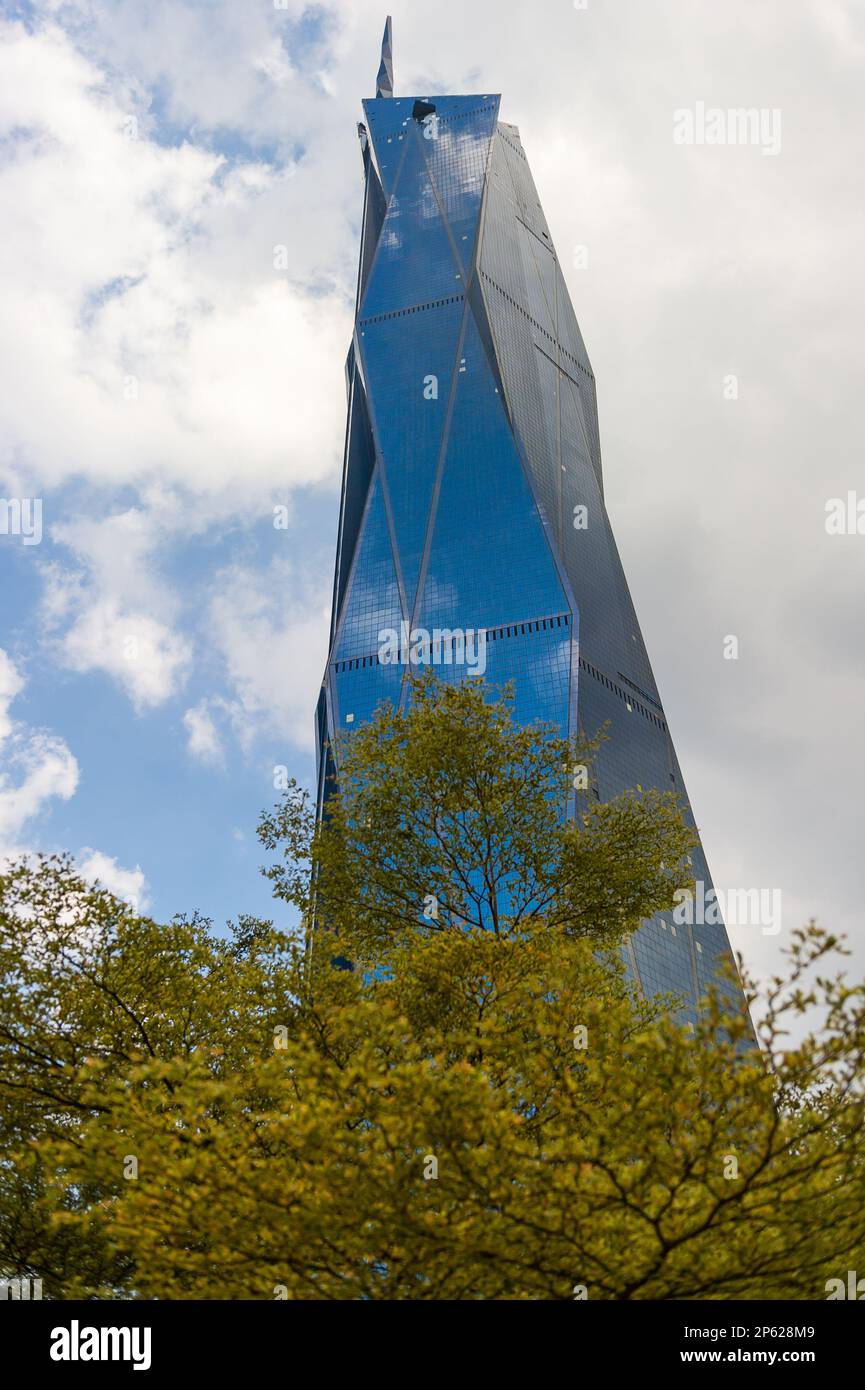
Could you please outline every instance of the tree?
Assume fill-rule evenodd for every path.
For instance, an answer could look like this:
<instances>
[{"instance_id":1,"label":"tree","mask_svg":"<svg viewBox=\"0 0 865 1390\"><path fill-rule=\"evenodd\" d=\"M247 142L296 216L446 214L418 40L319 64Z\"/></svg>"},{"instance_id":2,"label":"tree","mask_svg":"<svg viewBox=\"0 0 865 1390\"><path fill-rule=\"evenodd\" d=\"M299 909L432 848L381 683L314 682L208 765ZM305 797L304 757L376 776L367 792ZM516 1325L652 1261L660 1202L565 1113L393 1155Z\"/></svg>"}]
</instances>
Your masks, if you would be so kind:
<instances>
[{"instance_id":1,"label":"tree","mask_svg":"<svg viewBox=\"0 0 865 1390\"><path fill-rule=\"evenodd\" d=\"M637 999L620 964L622 939L684 886L691 835L670 798L639 793L562 818L574 767L588 764L592 748L511 724L509 701L485 702L479 687L421 684L408 713L383 712L339 750L341 775L322 825L296 784L260 827L276 896L315 929L305 934L244 918L226 940L197 918L160 926L79 881L69 860L19 864L0 880L0 1099L5 1117L0 1173L0 1267L44 1278L46 1296L197 1298L822 1298L828 1281L865 1264L865 1174L862 1163L863 991L823 972L840 943L811 926L795 937L789 974L768 987L761 1051L749 1045L749 1020L730 1013L722 990L708 1000L697 1030L683 1029L672 1000ZM785 1032L817 1009L826 1015L819 1032L790 1048Z\"/></svg>"}]
</instances>

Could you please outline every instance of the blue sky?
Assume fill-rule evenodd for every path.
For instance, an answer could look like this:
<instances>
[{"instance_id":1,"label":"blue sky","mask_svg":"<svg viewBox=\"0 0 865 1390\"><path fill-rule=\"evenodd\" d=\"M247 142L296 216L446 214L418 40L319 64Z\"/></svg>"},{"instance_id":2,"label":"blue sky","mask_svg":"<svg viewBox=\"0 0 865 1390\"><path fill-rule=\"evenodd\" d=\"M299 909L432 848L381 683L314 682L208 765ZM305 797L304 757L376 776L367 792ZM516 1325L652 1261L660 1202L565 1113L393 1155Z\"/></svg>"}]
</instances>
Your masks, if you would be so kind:
<instances>
[{"instance_id":1,"label":"blue sky","mask_svg":"<svg viewBox=\"0 0 865 1390\"><path fill-rule=\"evenodd\" d=\"M271 911L254 830L280 764L308 782L313 774L312 716L325 656L344 419L343 359L349 342L362 188L355 126L374 83L385 10L367 1L243 0L6 1L0 26L0 198L4 219L0 273L0 498L42 498L44 537L38 546L0 534L0 854L61 847L162 918L197 907L220 923L242 911ZM511 2L440 0L434 7L393 0L396 92L502 92L502 119L519 124L597 376L608 506L716 883L783 889L785 929L777 939L731 934L756 969L772 968L793 927L812 914L861 941L865 657L861 606L865 538L826 536L825 501L865 487L861 457L861 201L855 179L863 165L865 18L853 0L730 0L589 0L588 6ZM673 112L700 103L781 110L783 143L772 158L757 148L678 147ZM740 639L739 661L722 659L729 633ZM288 529L273 528L273 507L289 507Z\"/></svg>"}]
</instances>

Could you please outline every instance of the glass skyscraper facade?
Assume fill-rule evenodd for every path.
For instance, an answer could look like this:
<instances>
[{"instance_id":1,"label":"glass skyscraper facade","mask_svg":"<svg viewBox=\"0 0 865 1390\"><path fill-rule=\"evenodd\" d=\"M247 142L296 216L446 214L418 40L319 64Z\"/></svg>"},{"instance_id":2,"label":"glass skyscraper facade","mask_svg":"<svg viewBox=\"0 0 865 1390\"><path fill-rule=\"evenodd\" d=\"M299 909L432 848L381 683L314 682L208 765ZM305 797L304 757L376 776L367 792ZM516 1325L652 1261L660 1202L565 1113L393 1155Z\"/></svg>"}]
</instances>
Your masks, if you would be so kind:
<instances>
[{"instance_id":1,"label":"glass skyscraper facade","mask_svg":"<svg viewBox=\"0 0 865 1390\"><path fill-rule=\"evenodd\" d=\"M317 712L320 798L333 769L332 739L370 717L381 700L404 701L411 665L382 659L382 633L485 632L485 678L497 688L512 680L518 719L552 721L564 732L608 730L585 795L603 802L636 785L675 791L687 807L684 783L605 507L594 375L517 128L499 120L499 95L394 97L389 23L375 98L364 102L364 122L359 128L365 183L355 328L347 362L348 418L328 663ZM730 951L724 924L678 925L665 913L640 928L626 948L629 969L647 994L670 989L684 997L686 1018ZM453 680L480 673L464 664L440 664L437 674ZM712 888L702 849L693 854L694 878ZM445 639L442 661L456 654Z\"/></svg>"}]
</instances>

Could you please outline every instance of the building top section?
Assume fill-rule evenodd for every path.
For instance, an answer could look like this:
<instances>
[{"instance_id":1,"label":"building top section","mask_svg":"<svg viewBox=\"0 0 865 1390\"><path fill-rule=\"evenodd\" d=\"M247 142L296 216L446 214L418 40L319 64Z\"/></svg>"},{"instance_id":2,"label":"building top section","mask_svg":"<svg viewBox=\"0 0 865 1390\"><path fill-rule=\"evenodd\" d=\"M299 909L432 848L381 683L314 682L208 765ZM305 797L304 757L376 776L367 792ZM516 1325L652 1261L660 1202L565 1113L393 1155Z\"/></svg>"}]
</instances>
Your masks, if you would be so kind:
<instances>
[{"instance_id":1,"label":"building top section","mask_svg":"<svg viewBox=\"0 0 865 1390\"><path fill-rule=\"evenodd\" d=\"M488 110L500 103L500 94L486 94L402 96L385 101L375 99L364 99L363 106L367 123L374 137L381 135L390 136L403 132L413 120L421 124L432 114L436 114L441 122L452 121L481 110Z\"/></svg>"},{"instance_id":2,"label":"building top section","mask_svg":"<svg viewBox=\"0 0 865 1390\"><path fill-rule=\"evenodd\" d=\"M408 96L387 100L367 99L363 103L367 130L374 149L377 166L385 194L389 196L404 152L407 136L417 129L434 149L439 141L445 144L483 129L489 139L497 119L500 101L499 94L479 95L438 95Z\"/></svg>"}]
</instances>

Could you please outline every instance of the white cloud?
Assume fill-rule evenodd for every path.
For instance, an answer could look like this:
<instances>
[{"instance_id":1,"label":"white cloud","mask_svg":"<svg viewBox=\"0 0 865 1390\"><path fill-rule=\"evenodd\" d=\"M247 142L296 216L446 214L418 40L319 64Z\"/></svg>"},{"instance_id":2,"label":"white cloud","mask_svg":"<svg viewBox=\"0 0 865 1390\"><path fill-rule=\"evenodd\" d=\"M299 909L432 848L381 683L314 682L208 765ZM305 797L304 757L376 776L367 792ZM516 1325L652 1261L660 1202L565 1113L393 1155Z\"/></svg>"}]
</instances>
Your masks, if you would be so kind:
<instances>
[{"instance_id":1,"label":"white cloud","mask_svg":"<svg viewBox=\"0 0 865 1390\"><path fill-rule=\"evenodd\" d=\"M0 772L0 866L9 859L29 856L34 852L22 837L31 832L36 821L55 799L67 801L75 794L79 781L78 763L63 740L47 731L33 729L11 716L10 705L25 688L25 681L6 652L0 648L0 763L4 770ZM148 905L145 876L139 866L132 870L123 869L115 859L98 850L84 848L79 856L78 869L85 880L98 880L109 890L130 903L135 910L144 911Z\"/></svg>"},{"instance_id":2,"label":"white cloud","mask_svg":"<svg viewBox=\"0 0 865 1390\"><path fill-rule=\"evenodd\" d=\"M181 688L191 659L191 642L174 630L178 609L176 597L151 566L152 553L184 523L176 497L155 492L147 509L134 508L97 520L81 518L53 527L52 538L66 547L78 563L79 569L64 569L57 564L47 566L43 613L46 630L55 633L54 653L68 669L84 672L100 670L114 678L129 696L138 712L161 704Z\"/></svg>"},{"instance_id":3,"label":"white cloud","mask_svg":"<svg viewBox=\"0 0 865 1390\"><path fill-rule=\"evenodd\" d=\"M126 691L138 711L157 706L172 696L181 684L190 659L190 645L185 639L173 633L157 620L145 614L125 610L112 600L106 598L89 605L62 639L60 649L64 664L78 672L100 670L114 677Z\"/></svg>"},{"instance_id":4,"label":"white cloud","mask_svg":"<svg viewBox=\"0 0 865 1390\"><path fill-rule=\"evenodd\" d=\"M79 769L76 760L62 739L48 732L30 728L12 716L10 706L24 688L24 680L6 652L0 648L0 767L0 859L23 852L20 837L54 798L68 800L75 792L79 779Z\"/></svg>"},{"instance_id":5,"label":"white cloud","mask_svg":"<svg viewBox=\"0 0 865 1390\"><path fill-rule=\"evenodd\" d=\"M24 688L24 681L20 674L6 652L0 648L0 744L11 732L13 727L9 712L10 704Z\"/></svg>"},{"instance_id":6,"label":"white cloud","mask_svg":"<svg viewBox=\"0 0 865 1390\"><path fill-rule=\"evenodd\" d=\"M340 286L293 254L298 234L291 208L295 172L261 162L229 169L222 157L187 143L165 148L148 139L143 124L136 139L123 134L139 95L80 54L61 29L0 25L0 137L8 143L0 169L0 198L8 211L0 283L4 304L0 340L4 369L0 432L8 444L7 464L48 490L75 476L111 486L162 479L207 495L259 493L279 480L284 487L331 477L338 466L342 429L331 403L340 391L341 362L349 333L348 279ZM292 274L274 270L273 247L290 242ZM302 282L312 272L311 294Z\"/></svg>"},{"instance_id":7,"label":"white cloud","mask_svg":"<svg viewBox=\"0 0 865 1390\"><path fill-rule=\"evenodd\" d=\"M77 862L77 870L85 880L99 884L118 898L128 903L134 912L140 913L147 911L149 904L146 876L138 865L135 869L126 869L119 865L115 859L104 853L85 847L80 852Z\"/></svg>"},{"instance_id":8,"label":"white cloud","mask_svg":"<svg viewBox=\"0 0 865 1390\"><path fill-rule=\"evenodd\" d=\"M208 700L202 700L198 705L187 710L183 718L183 723L188 735L187 747L191 756L206 764L217 764L223 761L224 751L221 739Z\"/></svg>"},{"instance_id":9,"label":"white cloud","mask_svg":"<svg viewBox=\"0 0 865 1390\"><path fill-rule=\"evenodd\" d=\"M289 563L274 562L265 574L236 565L217 576L209 616L212 640L224 663L226 679L232 691L231 718L241 743L247 748L258 733L270 731L300 747L310 747L314 707L323 674L327 651L329 592L298 589L297 580Z\"/></svg>"}]
</instances>

